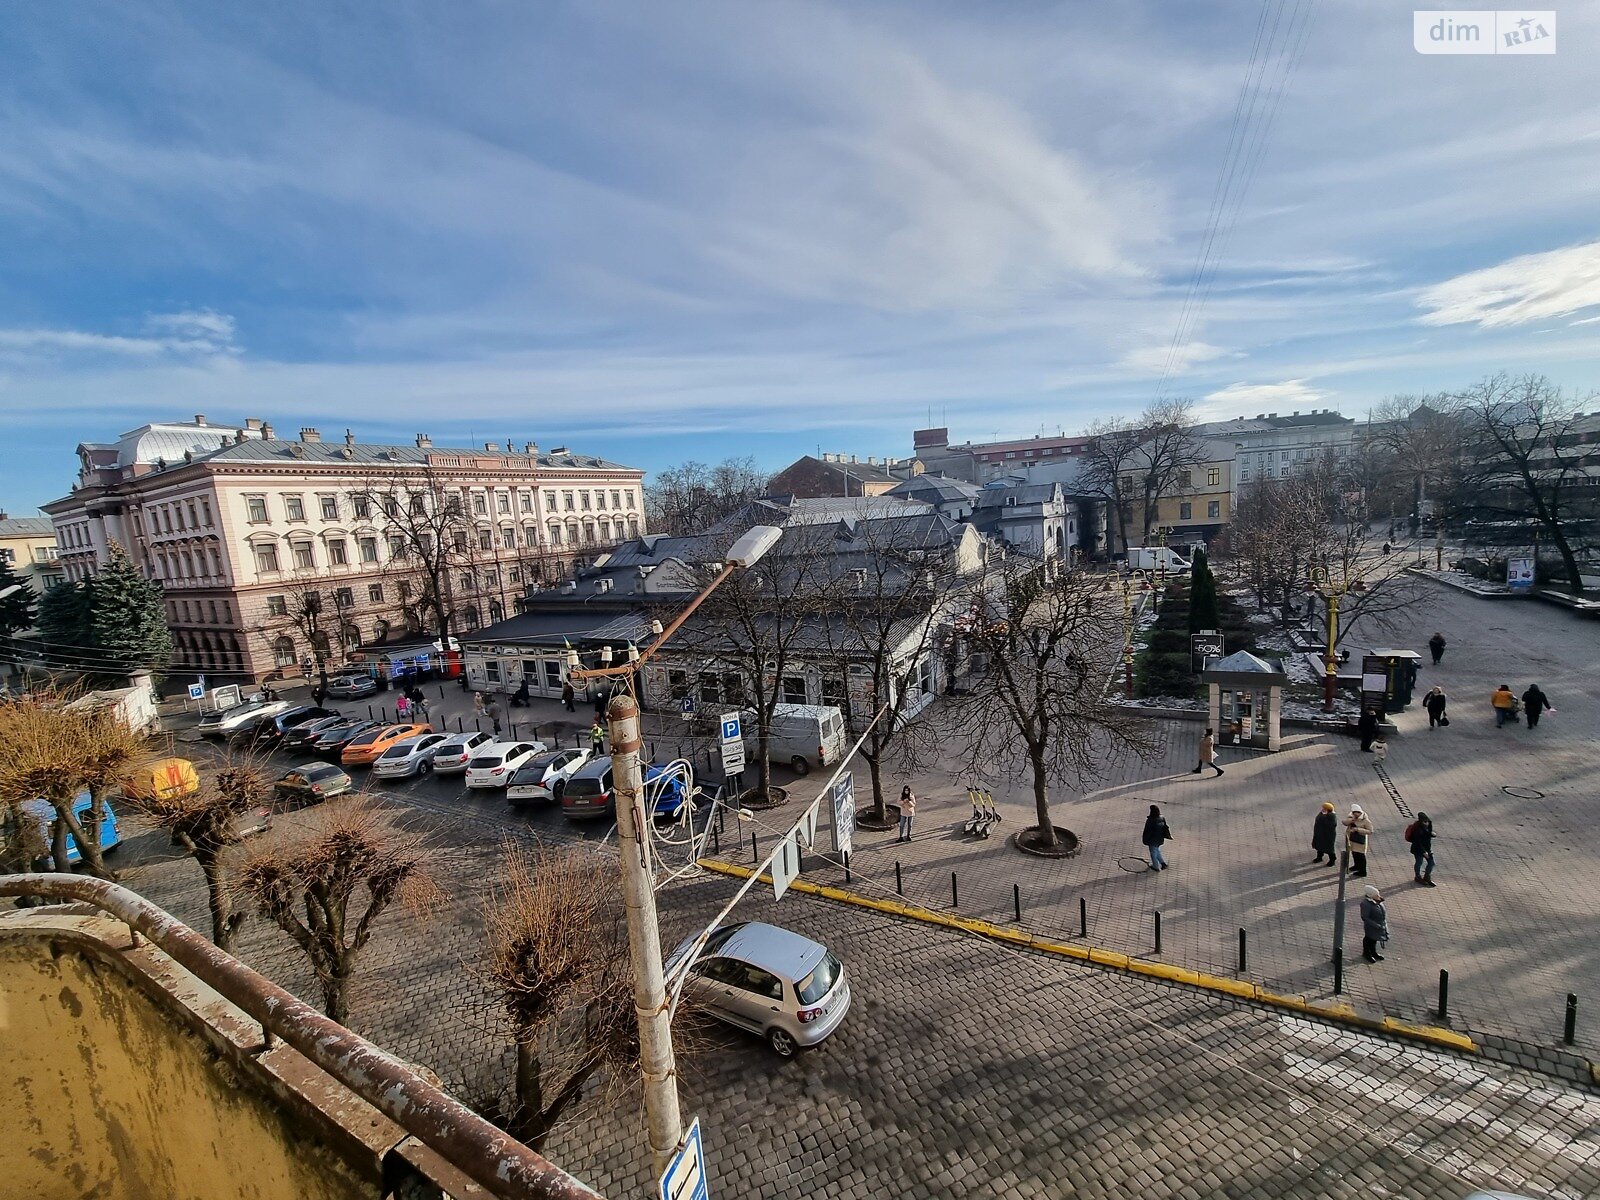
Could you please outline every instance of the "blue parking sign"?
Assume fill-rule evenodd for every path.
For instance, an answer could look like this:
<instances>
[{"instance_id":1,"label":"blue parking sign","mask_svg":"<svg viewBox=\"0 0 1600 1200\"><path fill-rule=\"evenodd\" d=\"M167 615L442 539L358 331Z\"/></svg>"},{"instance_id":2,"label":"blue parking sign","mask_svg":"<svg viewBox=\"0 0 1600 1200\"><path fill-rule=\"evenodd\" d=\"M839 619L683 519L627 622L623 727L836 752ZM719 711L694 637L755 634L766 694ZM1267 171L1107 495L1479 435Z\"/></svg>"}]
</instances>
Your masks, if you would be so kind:
<instances>
[{"instance_id":1,"label":"blue parking sign","mask_svg":"<svg viewBox=\"0 0 1600 1200\"><path fill-rule=\"evenodd\" d=\"M695 711L695 702L693 697L686 695L680 700L680 710L683 715L692 715Z\"/></svg>"},{"instance_id":2,"label":"blue parking sign","mask_svg":"<svg viewBox=\"0 0 1600 1200\"><path fill-rule=\"evenodd\" d=\"M728 742L741 740L741 721L739 715L733 714L722 717L722 738L724 742Z\"/></svg>"}]
</instances>

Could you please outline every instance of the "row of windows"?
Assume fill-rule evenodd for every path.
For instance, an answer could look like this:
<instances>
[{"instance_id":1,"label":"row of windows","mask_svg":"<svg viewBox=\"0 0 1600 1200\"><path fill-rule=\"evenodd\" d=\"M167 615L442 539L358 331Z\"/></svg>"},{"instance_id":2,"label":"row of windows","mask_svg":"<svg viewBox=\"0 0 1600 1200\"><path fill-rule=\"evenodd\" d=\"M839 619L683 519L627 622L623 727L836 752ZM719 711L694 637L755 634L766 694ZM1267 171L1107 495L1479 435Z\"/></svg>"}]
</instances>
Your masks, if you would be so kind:
<instances>
[{"instance_id":1,"label":"row of windows","mask_svg":"<svg viewBox=\"0 0 1600 1200\"><path fill-rule=\"evenodd\" d=\"M381 507L389 517L398 517L403 504L412 515L423 515L429 507L426 493L376 495L357 492L342 499L339 494L319 493L316 497L317 513L324 522L338 521L345 513L343 499L348 501L350 515L357 519L370 519L375 506ZM545 511L579 511L634 510L636 506L634 489L562 489L545 491ZM514 496L509 490L497 489L492 494L495 515L513 514L513 505L520 514L534 514L534 492L530 489L519 489ZM458 514L463 511L463 496L468 496L472 515L490 516L490 496L480 490L449 495L446 500L447 512ZM285 521L293 523L307 520L307 503L302 494L285 494L280 497ZM248 521L257 524L270 523L269 495L252 494L245 497Z\"/></svg>"},{"instance_id":2,"label":"row of windows","mask_svg":"<svg viewBox=\"0 0 1600 1200\"><path fill-rule=\"evenodd\" d=\"M618 519L600 518L561 524L552 520L542 540L535 525L524 526L522 545L529 549L547 546L605 544L627 537L639 537L638 518ZM380 543L376 536L356 537L353 551L348 538L334 537L324 539L328 566L348 566L357 561L365 566L380 562ZM511 525L497 531L485 528L477 530L477 546L482 552L519 549L518 531ZM318 566L314 540L302 538L289 540L287 560L294 570L312 570ZM272 573L282 571L286 560L277 543L260 543L253 547L257 572ZM398 534L389 534L386 539L389 559L405 558L408 549L405 538ZM469 549L466 531L455 531L455 552L464 553ZM432 553L434 544L430 535L423 532L420 536L422 552Z\"/></svg>"},{"instance_id":3,"label":"row of windows","mask_svg":"<svg viewBox=\"0 0 1600 1200\"><path fill-rule=\"evenodd\" d=\"M232 612L230 602L225 599L221 601L213 600L199 601L177 600L168 602L168 610L172 621L186 623L204 621L214 624L232 624Z\"/></svg>"},{"instance_id":4,"label":"row of windows","mask_svg":"<svg viewBox=\"0 0 1600 1200\"><path fill-rule=\"evenodd\" d=\"M220 580L224 574L220 551L216 545L205 548L175 550L157 549L153 557L147 551L145 556L147 572L154 565L156 578L164 580Z\"/></svg>"},{"instance_id":5,"label":"row of windows","mask_svg":"<svg viewBox=\"0 0 1600 1200\"><path fill-rule=\"evenodd\" d=\"M132 514L136 531L142 535L146 533L150 536L178 533L213 528L214 522L210 500L206 496L186 500L147 505L143 511L134 510ZM144 520L147 515L149 523L148 531L144 527Z\"/></svg>"}]
</instances>

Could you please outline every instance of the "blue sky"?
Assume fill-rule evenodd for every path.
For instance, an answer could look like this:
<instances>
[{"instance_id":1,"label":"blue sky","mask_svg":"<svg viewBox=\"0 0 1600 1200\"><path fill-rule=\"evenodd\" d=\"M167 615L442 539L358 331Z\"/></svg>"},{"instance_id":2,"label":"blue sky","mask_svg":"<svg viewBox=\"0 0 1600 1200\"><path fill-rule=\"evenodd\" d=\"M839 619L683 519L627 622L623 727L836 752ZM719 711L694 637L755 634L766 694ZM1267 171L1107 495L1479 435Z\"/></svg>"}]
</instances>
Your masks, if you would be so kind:
<instances>
[{"instance_id":1,"label":"blue sky","mask_svg":"<svg viewBox=\"0 0 1600 1200\"><path fill-rule=\"evenodd\" d=\"M903 455L929 414L960 440L1068 429L1160 394L1189 397L1208 416L1333 407L1355 414L1391 394L1461 387L1493 369L1538 370L1583 393L1600 384L1600 96L1592 86L1600 0L1562 6L1556 56L1419 56L1411 46L1411 9L1372 0L1088 5L1029 2L672 3L94 4L14 6L0 52L0 413L6 437L0 506L22 513L71 485L74 444L193 412L379 438L561 442L648 468L745 452L774 467L807 450Z\"/></svg>"}]
</instances>

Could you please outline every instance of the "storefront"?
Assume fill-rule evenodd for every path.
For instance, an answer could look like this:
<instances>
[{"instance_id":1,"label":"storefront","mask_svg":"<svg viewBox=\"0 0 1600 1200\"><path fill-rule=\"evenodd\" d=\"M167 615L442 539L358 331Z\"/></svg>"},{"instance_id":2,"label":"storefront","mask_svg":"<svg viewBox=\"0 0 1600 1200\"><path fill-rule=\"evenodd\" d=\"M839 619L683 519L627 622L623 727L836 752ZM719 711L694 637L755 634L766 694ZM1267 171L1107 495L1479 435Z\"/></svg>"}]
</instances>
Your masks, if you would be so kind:
<instances>
[{"instance_id":1,"label":"storefront","mask_svg":"<svg viewBox=\"0 0 1600 1200\"><path fill-rule=\"evenodd\" d=\"M1211 660L1200 676L1209 689L1209 724L1216 730L1218 744L1276 751L1280 745L1280 724L1284 690L1289 678L1277 665L1245 651L1239 651L1231 655Z\"/></svg>"}]
</instances>

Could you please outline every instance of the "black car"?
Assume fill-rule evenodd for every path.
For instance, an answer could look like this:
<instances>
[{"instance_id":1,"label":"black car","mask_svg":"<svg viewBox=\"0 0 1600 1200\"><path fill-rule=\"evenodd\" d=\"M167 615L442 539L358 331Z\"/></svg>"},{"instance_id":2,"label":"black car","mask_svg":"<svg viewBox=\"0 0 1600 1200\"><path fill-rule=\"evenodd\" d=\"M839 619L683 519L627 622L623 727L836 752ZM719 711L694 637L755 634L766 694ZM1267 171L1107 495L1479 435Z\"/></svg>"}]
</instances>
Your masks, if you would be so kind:
<instances>
[{"instance_id":1,"label":"black car","mask_svg":"<svg viewBox=\"0 0 1600 1200\"><path fill-rule=\"evenodd\" d=\"M349 791L354 786L350 776L336 765L319 762L309 762L293 768L275 784L275 795L281 800L302 804L312 804Z\"/></svg>"},{"instance_id":2,"label":"black car","mask_svg":"<svg viewBox=\"0 0 1600 1200\"><path fill-rule=\"evenodd\" d=\"M279 749L301 752L310 752L322 734L355 718L336 714L300 724L285 732L279 744Z\"/></svg>"},{"instance_id":3,"label":"black car","mask_svg":"<svg viewBox=\"0 0 1600 1200\"><path fill-rule=\"evenodd\" d=\"M313 746L313 752L323 757L338 757L348 744L363 734L383 727L383 722L361 718L363 719L350 719L337 723L323 731Z\"/></svg>"},{"instance_id":4,"label":"black car","mask_svg":"<svg viewBox=\"0 0 1600 1200\"><path fill-rule=\"evenodd\" d=\"M287 710L277 715L264 717L237 731L230 740L256 748L269 748L281 743L287 734L299 727L343 715L336 710L314 705L305 705Z\"/></svg>"}]
</instances>

